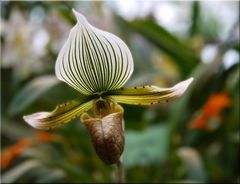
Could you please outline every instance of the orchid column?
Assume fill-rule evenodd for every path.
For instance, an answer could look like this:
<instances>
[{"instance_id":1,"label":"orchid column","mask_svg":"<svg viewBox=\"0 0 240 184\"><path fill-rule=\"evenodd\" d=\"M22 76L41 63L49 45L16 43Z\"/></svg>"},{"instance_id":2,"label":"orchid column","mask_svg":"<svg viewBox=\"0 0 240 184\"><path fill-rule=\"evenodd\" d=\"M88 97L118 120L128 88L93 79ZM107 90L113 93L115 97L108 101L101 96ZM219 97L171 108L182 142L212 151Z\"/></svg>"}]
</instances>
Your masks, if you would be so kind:
<instances>
[{"instance_id":1,"label":"orchid column","mask_svg":"<svg viewBox=\"0 0 240 184\"><path fill-rule=\"evenodd\" d=\"M56 75L58 79L65 82L70 86L79 92L79 98L57 106L52 112L39 112L23 117L25 121L35 128L47 130L69 122L74 119L81 116L81 120L86 126L92 139L95 150L99 157L107 164L117 163L123 151L124 147L123 114L125 110L117 103L122 103L136 105L148 105L166 102L175 99L183 94L193 79L191 78L176 85L170 88L160 88L156 86L142 86L122 88L133 72L134 65L131 53L128 47L121 39L114 35L96 28L89 24L84 16L74 10L73 11L77 19L77 23L70 32L69 37L58 55L55 67Z\"/></svg>"}]
</instances>

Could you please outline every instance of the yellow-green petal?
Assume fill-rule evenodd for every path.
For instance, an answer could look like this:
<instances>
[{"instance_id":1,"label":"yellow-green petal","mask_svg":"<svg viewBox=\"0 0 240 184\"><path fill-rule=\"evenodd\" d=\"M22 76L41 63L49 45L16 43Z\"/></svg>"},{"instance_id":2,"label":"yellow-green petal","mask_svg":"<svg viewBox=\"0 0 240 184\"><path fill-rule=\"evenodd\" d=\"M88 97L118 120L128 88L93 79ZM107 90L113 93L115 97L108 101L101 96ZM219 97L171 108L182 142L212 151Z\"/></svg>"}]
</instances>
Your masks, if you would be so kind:
<instances>
[{"instance_id":1,"label":"yellow-green petal","mask_svg":"<svg viewBox=\"0 0 240 184\"><path fill-rule=\"evenodd\" d=\"M108 96L105 98L109 98L119 103L129 104L134 105L148 105L166 102L173 100L181 96L186 90L193 80L193 78L189 79L181 82L170 88L162 88L155 86L142 86L127 88L123 88L115 90L109 91L106 95Z\"/></svg>"},{"instance_id":2,"label":"yellow-green petal","mask_svg":"<svg viewBox=\"0 0 240 184\"><path fill-rule=\"evenodd\" d=\"M48 129L57 127L61 125L69 122L77 117L78 117L83 113L87 111L92 108L95 99L89 99L92 97L85 97L87 98L82 98L73 100L69 102L59 105L51 112L39 112L29 115L23 117L24 120L30 125L35 128L44 130L48 130Z\"/></svg>"}]
</instances>

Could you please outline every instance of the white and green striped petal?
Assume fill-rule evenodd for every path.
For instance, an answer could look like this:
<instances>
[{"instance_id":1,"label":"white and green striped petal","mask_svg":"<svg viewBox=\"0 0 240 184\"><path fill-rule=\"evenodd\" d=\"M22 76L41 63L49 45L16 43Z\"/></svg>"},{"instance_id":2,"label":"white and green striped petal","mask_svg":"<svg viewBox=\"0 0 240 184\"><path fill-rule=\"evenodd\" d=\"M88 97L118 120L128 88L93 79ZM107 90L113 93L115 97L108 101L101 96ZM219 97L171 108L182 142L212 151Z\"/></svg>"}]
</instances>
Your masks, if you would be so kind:
<instances>
[{"instance_id":1,"label":"white and green striped petal","mask_svg":"<svg viewBox=\"0 0 240 184\"><path fill-rule=\"evenodd\" d=\"M130 77L133 71L133 61L131 53L128 47L121 39L114 35L96 28L89 24L84 16L74 10L73 11L77 19L77 24L72 29L68 39L62 48L58 56L55 67L56 76L61 80L65 82L83 94L89 95L119 88L123 86Z\"/></svg>"},{"instance_id":2,"label":"white and green striped petal","mask_svg":"<svg viewBox=\"0 0 240 184\"><path fill-rule=\"evenodd\" d=\"M143 86L127 88L123 88L115 90L110 91L106 94L106 98L108 98L117 102L126 104L137 105L148 105L166 102L173 100L181 96L186 90L193 80L193 78L189 79L181 82L170 88L162 88L155 86Z\"/></svg>"}]
</instances>

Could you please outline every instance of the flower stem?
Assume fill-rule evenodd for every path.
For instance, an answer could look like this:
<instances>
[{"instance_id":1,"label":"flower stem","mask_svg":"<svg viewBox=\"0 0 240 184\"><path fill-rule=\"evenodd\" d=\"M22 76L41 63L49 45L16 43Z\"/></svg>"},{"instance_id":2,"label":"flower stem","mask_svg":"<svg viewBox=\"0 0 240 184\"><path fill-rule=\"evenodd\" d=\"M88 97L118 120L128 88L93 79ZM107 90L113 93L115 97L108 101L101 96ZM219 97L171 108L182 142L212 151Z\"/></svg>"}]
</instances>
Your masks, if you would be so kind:
<instances>
[{"instance_id":1,"label":"flower stem","mask_svg":"<svg viewBox=\"0 0 240 184\"><path fill-rule=\"evenodd\" d=\"M122 164L121 160L119 160L116 165L117 166L116 169L116 183L124 183L125 181L125 175L124 168Z\"/></svg>"}]
</instances>

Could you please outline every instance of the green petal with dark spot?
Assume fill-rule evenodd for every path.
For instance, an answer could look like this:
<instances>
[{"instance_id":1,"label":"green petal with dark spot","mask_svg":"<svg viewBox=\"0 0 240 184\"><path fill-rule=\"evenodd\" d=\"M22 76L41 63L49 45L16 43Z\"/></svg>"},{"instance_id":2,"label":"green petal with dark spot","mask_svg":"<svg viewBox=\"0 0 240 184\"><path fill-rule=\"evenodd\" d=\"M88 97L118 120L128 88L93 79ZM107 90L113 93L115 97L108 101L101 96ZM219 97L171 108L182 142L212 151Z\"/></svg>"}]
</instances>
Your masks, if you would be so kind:
<instances>
[{"instance_id":1,"label":"green petal with dark spot","mask_svg":"<svg viewBox=\"0 0 240 184\"><path fill-rule=\"evenodd\" d=\"M127 88L123 88L115 90L109 91L106 95L108 96L105 98L109 98L115 101L121 103L135 105L148 105L166 102L170 101L179 97L184 93L193 80L193 78L189 79L181 82L170 88L162 88L155 86L142 86Z\"/></svg>"},{"instance_id":2,"label":"green petal with dark spot","mask_svg":"<svg viewBox=\"0 0 240 184\"><path fill-rule=\"evenodd\" d=\"M69 122L77 117L78 117L83 113L91 109L95 101L94 97L83 96L83 97L71 101L57 106L52 112L39 112L29 115L23 117L24 120L33 127L39 129L46 130L57 127L61 125Z\"/></svg>"}]
</instances>

